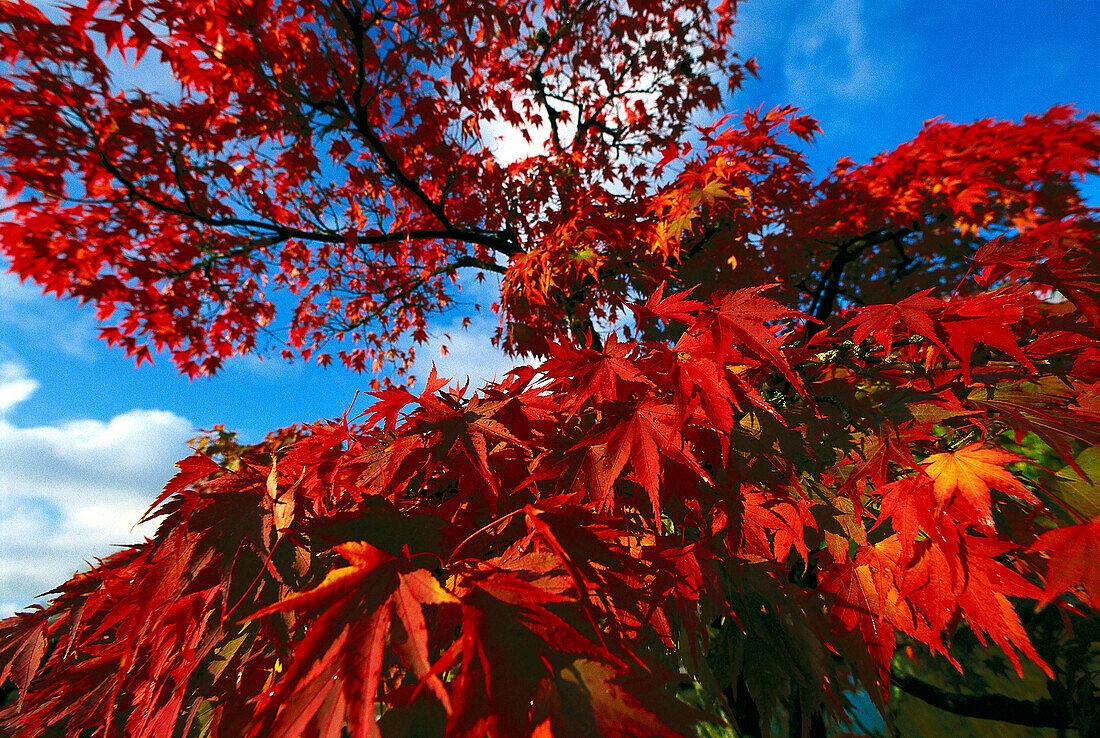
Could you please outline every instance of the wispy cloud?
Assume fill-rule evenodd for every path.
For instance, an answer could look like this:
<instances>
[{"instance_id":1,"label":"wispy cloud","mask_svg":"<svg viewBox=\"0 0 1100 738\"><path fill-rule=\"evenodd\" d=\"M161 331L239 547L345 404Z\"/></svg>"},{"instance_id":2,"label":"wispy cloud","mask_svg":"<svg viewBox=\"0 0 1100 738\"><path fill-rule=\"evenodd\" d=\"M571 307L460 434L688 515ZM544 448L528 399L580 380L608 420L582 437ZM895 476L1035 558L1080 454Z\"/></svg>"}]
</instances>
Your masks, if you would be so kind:
<instances>
[{"instance_id":1,"label":"wispy cloud","mask_svg":"<svg viewBox=\"0 0 1100 738\"><path fill-rule=\"evenodd\" d=\"M52 296L42 294L41 288L31 282L21 282L17 275L6 272L7 265L0 261L0 349L8 348L1 344L15 343L25 348L43 349L53 354L89 361L94 354L93 345L97 339L94 315L90 309L75 311Z\"/></svg>"},{"instance_id":2,"label":"wispy cloud","mask_svg":"<svg viewBox=\"0 0 1100 738\"><path fill-rule=\"evenodd\" d=\"M30 604L36 596L58 585L91 560L110 554L114 545L134 542L153 532L151 525L134 527L143 512L174 471L174 462L187 454L186 440L193 435L193 424L186 419L168 411L135 409L106 420L81 419L54 425L18 427L3 415L16 404L30 399L38 384L19 363L9 362L0 366L0 616Z\"/></svg>"},{"instance_id":3,"label":"wispy cloud","mask_svg":"<svg viewBox=\"0 0 1100 738\"><path fill-rule=\"evenodd\" d=\"M860 105L877 101L897 85L899 60L887 44L879 43L869 35L864 0L815 0L802 14L789 34L784 56L784 73L790 98L814 113L816 108L837 105Z\"/></svg>"}]
</instances>

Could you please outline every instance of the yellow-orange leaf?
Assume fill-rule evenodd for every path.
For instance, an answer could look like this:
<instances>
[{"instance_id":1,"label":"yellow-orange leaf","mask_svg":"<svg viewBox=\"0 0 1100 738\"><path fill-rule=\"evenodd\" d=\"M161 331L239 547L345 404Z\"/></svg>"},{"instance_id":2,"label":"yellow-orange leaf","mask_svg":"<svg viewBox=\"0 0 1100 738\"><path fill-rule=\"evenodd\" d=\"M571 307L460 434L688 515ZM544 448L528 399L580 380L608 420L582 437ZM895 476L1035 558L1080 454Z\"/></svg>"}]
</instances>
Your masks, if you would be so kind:
<instances>
[{"instance_id":1,"label":"yellow-orange leaf","mask_svg":"<svg viewBox=\"0 0 1100 738\"><path fill-rule=\"evenodd\" d=\"M319 585L313 589L294 593L250 615L246 620L252 620L276 612L302 610L325 600L337 598L349 592L366 576L372 573L370 569L360 566L349 566L330 571Z\"/></svg>"},{"instance_id":2,"label":"yellow-orange leaf","mask_svg":"<svg viewBox=\"0 0 1100 738\"><path fill-rule=\"evenodd\" d=\"M964 447L954 452L933 454L925 460L927 474L934 480L934 493L937 503L942 507L957 493L979 514L981 522L991 522L990 486L1029 502L1038 502L1033 494L1027 490L1013 474L1004 468L1004 464L1019 461L1022 457L998 449L986 448L979 442Z\"/></svg>"}]
</instances>

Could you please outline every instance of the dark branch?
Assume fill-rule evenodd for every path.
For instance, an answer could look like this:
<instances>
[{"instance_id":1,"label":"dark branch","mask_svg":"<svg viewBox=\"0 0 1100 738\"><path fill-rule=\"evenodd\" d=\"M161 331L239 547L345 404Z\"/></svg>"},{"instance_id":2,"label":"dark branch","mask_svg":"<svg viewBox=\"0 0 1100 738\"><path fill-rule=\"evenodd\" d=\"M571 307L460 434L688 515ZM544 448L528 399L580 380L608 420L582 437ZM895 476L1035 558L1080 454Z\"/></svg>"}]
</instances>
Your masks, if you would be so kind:
<instances>
[{"instance_id":1,"label":"dark branch","mask_svg":"<svg viewBox=\"0 0 1100 738\"><path fill-rule=\"evenodd\" d=\"M506 272L506 268L499 265L469 256L457 257L453 262L438 267L423 275L418 275L384 288L382 292L390 292L389 296L368 313L352 321L346 322L338 328L342 332L351 331L369 324L388 311L393 305L405 300L426 284L434 277L452 273L461 268L474 268L501 273Z\"/></svg>"},{"instance_id":2,"label":"dark branch","mask_svg":"<svg viewBox=\"0 0 1100 738\"><path fill-rule=\"evenodd\" d=\"M564 151L558 124L560 112L549 104L549 98L556 96L546 90L543 68L549 58L555 44L566 35L582 12L591 4L591 0L582 0L569 14L558 23L552 36L546 33L544 28L535 39L544 47L538 58L533 62L528 72L528 76L532 81L537 100L542 107L546 110L552 138L557 154ZM581 130L579 126L573 143L579 140ZM564 12L564 3L558 12Z\"/></svg>"},{"instance_id":3,"label":"dark branch","mask_svg":"<svg viewBox=\"0 0 1100 738\"><path fill-rule=\"evenodd\" d=\"M277 239L264 245L293 238L322 243L344 243L347 239L346 235L338 232L312 231L259 220L233 217L215 218L184 207L152 198L140 190L102 151L98 151L102 165L126 190L131 197L161 212L193 220L211 227L222 228L237 228L254 231L266 231ZM368 245L414 240L429 240L446 239L484 245L507 254L516 252L499 249L503 237L490 233L481 233L452 227L440 229L411 229L375 234L356 234L355 244ZM494 265L486 268L495 271L501 271ZM235 253L226 256L238 256L243 254Z\"/></svg>"},{"instance_id":4,"label":"dark branch","mask_svg":"<svg viewBox=\"0 0 1100 738\"><path fill-rule=\"evenodd\" d=\"M842 280L847 265L858 259L864 252L873 247L888 242L896 242L915 232L911 229L902 228L895 230L881 229L856 237L835 242L836 253L812 294L808 312L821 323L811 325L808 329L808 335L812 336L831 315L835 309L837 296L843 293Z\"/></svg>"},{"instance_id":5,"label":"dark branch","mask_svg":"<svg viewBox=\"0 0 1100 738\"><path fill-rule=\"evenodd\" d=\"M421 202L442 227L411 229L356 237L356 243L363 245L398 242L408 240L431 240L444 239L485 246L507 256L512 256L520 252L515 231L509 227L499 232L476 228L465 228L454 225L447 217L442 206L431 199L416 182L405 173L391 156L369 123L368 115L361 99L364 81L361 77L357 79L354 109L348 109L346 101L340 99L336 106L331 103L324 105L312 100L305 101L318 110L330 113L336 107L347 117L379 158L385 169L405 189ZM235 217L213 217L196 209L183 180L184 164L177 149L169 152L174 176L183 204L167 202L150 196L125 174L99 145L94 150L105 170L124 188L130 197L164 213L191 220L216 228L236 228L272 236L277 242L292 238L319 243L344 243L347 235L338 232L309 230L256 219ZM356 14L348 14L348 19L356 22L352 29L360 64L357 72L362 73L365 31L380 17L377 13L366 23ZM95 127L79 107L73 103L70 107L94 141L96 137Z\"/></svg>"},{"instance_id":6,"label":"dark branch","mask_svg":"<svg viewBox=\"0 0 1100 738\"><path fill-rule=\"evenodd\" d=\"M563 149L558 125L559 111L550 105L548 99L541 68L536 66L532 71L531 78L536 94L536 98L546 112L551 132L551 137L556 153L562 153Z\"/></svg>"},{"instance_id":7,"label":"dark branch","mask_svg":"<svg viewBox=\"0 0 1100 738\"><path fill-rule=\"evenodd\" d=\"M935 707L961 716L991 720L1038 728L1073 728L1072 718L1054 700L1047 698L1031 701L990 694L972 695L949 692L909 675L890 674L891 682L905 692Z\"/></svg>"},{"instance_id":8,"label":"dark branch","mask_svg":"<svg viewBox=\"0 0 1100 738\"><path fill-rule=\"evenodd\" d=\"M349 120L355 129L378 159L384 170L405 190L413 196L441 226L446 238L486 246L508 256L518 253L518 246L511 231L494 232L457 226L451 221L442 204L432 199L414 178L405 171L391 154L371 123L368 109L363 97L365 86L365 48L367 27L363 22L360 13L347 13L346 17L357 57L356 82L351 102L339 97L333 107Z\"/></svg>"},{"instance_id":9,"label":"dark branch","mask_svg":"<svg viewBox=\"0 0 1100 738\"><path fill-rule=\"evenodd\" d=\"M231 217L216 218L196 211L184 191L185 207L151 197L141 190L107 155L102 149L97 149L101 164L104 168L126 191L130 197L151 207L160 212L192 220L214 228L237 228L253 231L265 231L273 236L275 240L262 244L267 245L292 238L321 243L344 243L347 239L345 234L329 231L312 231L254 219ZM446 239L484 245L509 255L517 251L516 246L507 251L499 245L505 239L515 239L510 230L503 237L496 234L449 227L441 229L411 229L375 234L356 234L355 243L362 245L389 243L411 240L429 240ZM180 177L177 157L173 155L177 179ZM226 256L238 256L243 254L235 253ZM485 267L495 271L500 271L492 267Z\"/></svg>"}]
</instances>

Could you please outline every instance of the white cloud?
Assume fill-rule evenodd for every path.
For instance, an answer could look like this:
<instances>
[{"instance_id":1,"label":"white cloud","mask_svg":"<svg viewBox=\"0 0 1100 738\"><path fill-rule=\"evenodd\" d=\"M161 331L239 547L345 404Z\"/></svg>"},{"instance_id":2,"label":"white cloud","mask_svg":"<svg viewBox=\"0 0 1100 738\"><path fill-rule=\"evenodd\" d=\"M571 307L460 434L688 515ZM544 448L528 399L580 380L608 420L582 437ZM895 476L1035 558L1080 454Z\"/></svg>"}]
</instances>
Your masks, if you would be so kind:
<instances>
[{"instance_id":1,"label":"white cloud","mask_svg":"<svg viewBox=\"0 0 1100 738\"><path fill-rule=\"evenodd\" d=\"M23 347L45 348L51 352L87 361L94 355L93 346L96 340L96 325L91 309L77 307L75 301L61 301L52 296L43 294L39 286L29 281L22 282L17 275L7 272L7 264L0 262L0 333L4 343L15 340Z\"/></svg>"},{"instance_id":2,"label":"white cloud","mask_svg":"<svg viewBox=\"0 0 1100 738\"><path fill-rule=\"evenodd\" d=\"M490 342L498 324L498 318L492 315L476 314L472 318L469 327L464 329L459 318L448 324L435 324L429 342L417 349L416 375L419 387L423 387L433 363L439 376L452 378L452 382L462 386L469 380L471 389L478 389L487 382L502 380L507 372L516 366L528 364L528 360L522 357L510 357ZM447 348L447 354L442 356L440 348L444 344ZM449 339L443 334L449 334Z\"/></svg>"},{"instance_id":3,"label":"white cloud","mask_svg":"<svg viewBox=\"0 0 1100 738\"><path fill-rule=\"evenodd\" d=\"M192 423L168 411L136 409L116 416L107 421L84 419L53 425L19 428L0 415L0 611L1 615L26 606L38 595L62 583L87 562L111 554L115 545L135 542L155 529L155 525L134 526L174 470L174 462L187 455L186 440L194 434ZM0 368L0 398L11 401L3 409L29 398L38 384L17 364L9 363Z\"/></svg>"},{"instance_id":4,"label":"white cloud","mask_svg":"<svg viewBox=\"0 0 1100 738\"><path fill-rule=\"evenodd\" d=\"M827 104L864 104L878 99L896 85L896 62L889 53L879 48L868 35L866 14L862 0L815 0L789 34L784 61L784 72L790 97L813 112L815 107Z\"/></svg>"},{"instance_id":5,"label":"white cloud","mask_svg":"<svg viewBox=\"0 0 1100 738\"><path fill-rule=\"evenodd\" d=\"M6 362L0 365L0 415L29 397L39 386L37 381L27 375L23 367L13 362Z\"/></svg>"}]
</instances>

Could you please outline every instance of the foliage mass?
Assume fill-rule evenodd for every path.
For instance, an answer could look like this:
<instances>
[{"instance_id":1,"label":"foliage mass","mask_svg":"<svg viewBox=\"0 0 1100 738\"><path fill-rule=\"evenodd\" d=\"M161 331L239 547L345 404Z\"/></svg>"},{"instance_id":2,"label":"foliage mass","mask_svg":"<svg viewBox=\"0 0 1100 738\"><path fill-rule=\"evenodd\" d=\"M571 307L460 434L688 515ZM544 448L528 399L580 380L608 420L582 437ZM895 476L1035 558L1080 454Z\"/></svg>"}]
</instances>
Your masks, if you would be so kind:
<instances>
[{"instance_id":1,"label":"foliage mass","mask_svg":"<svg viewBox=\"0 0 1100 738\"><path fill-rule=\"evenodd\" d=\"M792 108L749 111L691 131L691 115L714 110L754 65L729 53L734 3L337 0L87 3L52 21L31 3L2 3L0 182L7 198L0 245L12 271L54 293L95 303L105 339L143 361L163 350L187 376L209 373L270 335L284 356L344 364L358 370L410 366L431 317L456 299L459 271L501 274L499 344L544 360L475 391L431 375L420 394L387 382L365 415L280 431L247 448L222 431L203 440L150 509L159 531L57 588L51 602L0 624L0 677L14 688L1 719L13 736L687 735L708 721L751 734L821 735L853 722L852 695L863 690L887 716L891 684L949 710L1041 726L1097 731L1097 659L1087 651L1100 603L1100 338L1098 220L1077 189L1100 165L1100 117L1061 107L1016 122L930 123L911 141L862 165L845 160L816 182L796 146L816 135L817 123ZM944 693L912 672L932 660L970 669L966 638L1043 672L1052 696L1041 703ZM110 55L158 57L179 89L122 89L112 80ZM501 124L536 135L531 154L506 163L489 144Z\"/></svg>"}]
</instances>

